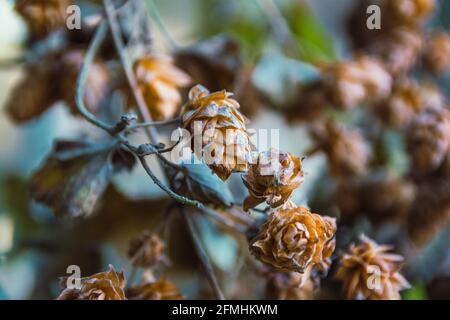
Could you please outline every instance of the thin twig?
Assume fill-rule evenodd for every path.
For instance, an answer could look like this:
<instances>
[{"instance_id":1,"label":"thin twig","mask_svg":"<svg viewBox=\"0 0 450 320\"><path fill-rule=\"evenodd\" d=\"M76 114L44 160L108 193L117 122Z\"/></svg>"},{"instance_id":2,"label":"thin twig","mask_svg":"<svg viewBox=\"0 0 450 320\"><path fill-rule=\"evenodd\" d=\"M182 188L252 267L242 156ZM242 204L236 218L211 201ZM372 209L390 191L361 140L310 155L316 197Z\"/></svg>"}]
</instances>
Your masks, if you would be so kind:
<instances>
[{"instance_id":1,"label":"thin twig","mask_svg":"<svg viewBox=\"0 0 450 320\"><path fill-rule=\"evenodd\" d=\"M165 26L160 15L158 10L153 0L151 0L147 1L147 3L150 8L150 12L153 18L157 24L160 30L164 37L168 42L170 46L173 51L178 50L179 46Z\"/></svg>"},{"instance_id":2,"label":"thin twig","mask_svg":"<svg viewBox=\"0 0 450 320\"><path fill-rule=\"evenodd\" d=\"M228 227L241 233L246 233L249 227L241 224L235 223L225 218L219 213L214 210L207 207L200 209L202 213L214 220Z\"/></svg>"},{"instance_id":3,"label":"thin twig","mask_svg":"<svg viewBox=\"0 0 450 320\"><path fill-rule=\"evenodd\" d=\"M125 51L125 46L121 34L115 11L114 6L111 0L103 0L107 17L115 45L118 53L128 82L130 86L140 114L144 121L149 123L153 121L152 118L141 91L139 90L137 81L132 70L132 66L127 57ZM156 143L159 139L157 130L153 127L147 127L147 132L151 143Z\"/></svg>"},{"instance_id":4,"label":"thin twig","mask_svg":"<svg viewBox=\"0 0 450 320\"><path fill-rule=\"evenodd\" d=\"M201 202L187 198L176 193L169 188L160 181L154 174L148 165L145 159L145 157L139 157L139 159L143 167L154 183L164 191L171 197L182 204L194 206L200 209L204 208L204 206Z\"/></svg>"},{"instance_id":5,"label":"thin twig","mask_svg":"<svg viewBox=\"0 0 450 320\"><path fill-rule=\"evenodd\" d=\"M214 273L213 268L208 256L205 251L199 238L197 234L197 230L195 228L194 223L191 215L187 214L184 208L180 207L180 212L182 216L185 221L187 226L194 245L204 271L217 299L220 300L226 300L219 286Z\"/></svg>"},{"instance_id":6,"label":"thin twig","mask_svg":"<svg viewBox=\"0 0 450 320\"><path fill-rule=\"evenodd\" d=\"M107 21L102 21L100 25L97 29L95 35L85 56L77 81L76 88L76 93L75 98L76 104L80 113L84 116L87 121L111 134L114 128L114 127L96 118L93 114L88 111L84 103L85 93L84 95L85 84L89 74L90 67L94 61L95 55L99 48L102 42L105 38L107 33Z\"/></svg>"},{"instance_id":7,"label":"thin twig","mask_svg":"<svg viewBox=\"0 0 450 320\"><path fill-rule=\"evenodd\" d=\"M156 121L139 123L134 125L129 126L127 129L127 131L135 130L136 129L149 127L154 126L163 126L175 124L179 124L180 122L180 118L176 118L167 120L160 121Z\"/></svg>"}]
</instances>

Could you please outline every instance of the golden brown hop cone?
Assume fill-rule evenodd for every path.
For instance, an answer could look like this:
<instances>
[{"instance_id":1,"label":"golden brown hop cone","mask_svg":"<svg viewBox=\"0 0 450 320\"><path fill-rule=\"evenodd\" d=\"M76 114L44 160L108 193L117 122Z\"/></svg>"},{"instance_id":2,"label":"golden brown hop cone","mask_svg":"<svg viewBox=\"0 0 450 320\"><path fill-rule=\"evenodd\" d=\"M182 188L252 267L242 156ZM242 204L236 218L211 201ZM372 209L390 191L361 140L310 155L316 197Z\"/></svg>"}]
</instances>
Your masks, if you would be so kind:
<instances>
[{"instance_id":1,"label":"golden brown hop cone","mask_svg":"<svg viewBox=\"0 0 450 320\"><path fill-rule=\"evenodd\" d=\"M409 128L406 136L407 140L407 148L412 160L412 174L419 176L428 174L437 169L444 161L450 150L450 111L446 108L436 109L427 110L418 116L413 122Z\"/></svg>"},{"instance_id":2,"label":"golden brown hop cone","mask_svg":"<svg viewBox=\"0 0 450 320\"><path fill-rule=\"evenodd\" d=\"M190 90L188 103L183 107L182 114L182 127L190 131L192 139L192 149L198 158L203 158L205 162L222 180L226 180L232 172L242 172L247 171L247 160L250 150L250 143L246 128L247 119L239 112L239 103L231 97L232 93L222 91L211 93L205 88L198 84Z\"/></svg>"},{"instance_id":3,"label":"golden brown hop cone","mask_svg":"<svg viewBox=\"0 0 450 320\"><path fill-rule=\"evenodd\" d=\"M338 61L325 66L322 72L324 85L326 91L330 101L334 106L346 109L351 109L365 102L376 101L384 98L390 93L392 78L381 63L375 59L361 55L350 61Z\"/></svg>"},{"instance_id":4,"label":"golden brown hop cone","mask_svg":"<svg viewBox=\"0 0 450 320\"><path fill-rule=\"evenodd\" d=\"M396 28L373 43L369 51L378 58L383 64L388 72L394 77L407 72L415 66L420 55L423 45L423 41L421 32L412 28Z\"/></svg>"},{"instance_id":5,"label":"golden brown hop cone","mask_svg":"<svg viewBox=\"0 0 450 320\"><path fill-rule=\"evenodd\" d=\"M256 206L265 201L270 206L275 208L284 204L290 197L294 190L300 186L303 181L304 175L302 169L302 163L300 159L289 153L270 150L269 151L261 152L255 160L250 166L247 174L243 176L243 181L248 189L250 194L244 201L244 210L246 211Z\"/></svg>"},{"instance_id":6,"label":"golden brown hop cone","mask_svg":"<svg viewBox=\"0 0 450 320\"><path fill-rule=\"evenodd\" d=\"M382 14L384 13L387 19L393 22L391 23L402 25L419 25L423 23L430 17L434 10L436 6L436 0L384 0L382 7Z\"/></svg>"},{"instance_id":7,"label":"golden brown hop cone","mask_svg":"<svg viewBox=\"0 0 450 320\"><path fill-rule=\"evenodd\" d=\"M179 292L177 287L171 282L165 279L159 279L159 280L151 282L150 281L140 284L132 286L127 290L127 295L128 299L133 300L182 300L183 296Z\"/></svg>"},{"instance_id":8,"label":"golden brown hop cone","mask_svg":"<svg viewBox=\"0 0 450 320\"><path fill-rule=\"evenodd\" d=\"M65 26L67 14L66 13L67 7L72 4L72 0L17 0L16 2L15 9L25 20L29 28L32 37L41 38L56 30Z\"/></svg>"},{"instance_id":9,"label":"golden brown hop cone","mask_svg":"<svg viewBox=\"0 0 450 320\"><path fill-rule=\"evenodd\" d=\"M315 141L317 147L323 150L327 157L327 161L329 168L331 174L335 176L348 176L359 175L365 173L369 158L369 147L360 132L356 130L345 129L328 120L325 124L321 123L312 128L312 136Z\"/></svg>"},{"instance_id":10,"label":"golden brown hop cone","mask_svg":"<svg viewBox=\"0 0 450 320\"><path fill-rule=\"evenodd\" d=\"M15 122L20 123L28 121L42 114L58 100L57 91L58 90L55 78L59 65L56 57L52 55L40 60L39 62L32 62L25 65L24 74L21 79L11 92L5 105L5 109L9 117Z\"/></svg>"},{"instance_id":11,"label":"golden brown hop cone","mask_svg":"<svg viewBox=\"0 0 450 320\"><path fill-rule=\"evenodd\" d=\"M412 205L415 195L415 188L413 183L407 180L402 179L387 172L381 171L382 172L374 171L368 175L355 177L349 179L345 179L339 182L333 198L339 208L342 215L342 221L349 220L362 215L367 215L372 222L379 223L394 219L404 219Z\"/></svg>"},{"instance_id":12,"label":"golden brown hop cone","mask_svg":"<svg viewBox=\"0 0 450 320\"><path fill-rule=\"evenodd\" d=\"M314 292L315 286L313 281L309 274L308 274L305 280L306 274L302 274L295 272L275 272L268 275L268 280L266 290L266 295L268 299L285 300L310 300L314 299Z\"/></svg>"},{"instance_id":13,"label":"golden brown hop cone","mask_svg":"<svg viewBox=\"0 0 450 320\"><path fill-rule=\"evenodd\" d=\"M123 273L117 273L110 264L109 270L104 272L98 273L86 278L81 278L81 288L77 289L66 288L66 282L62 281L63 290L62 291L57 299L60 300L127 300L124 293L125 283L125 279Z\"/></svg>"},{"instance_id":14,"label":"golden brown hop cone","mask_svg":"<svg viewBox=\"0 0 450 320\"><path fill-rule=\"evenodd\" d=\"M374 112L382 122L388 126L396 128L401 128L409 124L413 120L416 115L420 113L424 105L422 98L420 87L415 81L407 79L401 79L394 84L391 95L381 103L374 107Z\"/></svg>"},{"instance_id":15,"label":"golden brown hop cone","mask_svg":"<svg viewBox=\"0 0 450 320\"><path fill-rule=\"evenodd\" d=\"M164 120L172 118L176 115L181 105L182 99L179 89L186 86L191 82L190 77L185 73L174 65L171 57L159 55L148 55L137 60L134 65L134 70L138 83L138 85L143 95L153 119L156 120Z\"/></svg>"},{"instance_id":16,"label":"golden brown hop cone","mask_svg":"<svg viewBox=\"0 0 450 320\"><path fill-rule=\"evenodd\" d=\"M72 112L78 115L78 111L75 102L76 85L79 74L86 53L82 50L70 50L62 55L61 60L62 62L62 66L58 76L60 84L60 96L70 107ZM91 66L85 85L85 94L84 101L88 110L93 113L97 113L101 103L109 91L110 72L106 64L100 61L95 61Z\"/></svg>"},{"instance_id":17,"label":"golden brown hop cone","mask_svg":"<svg viewBox=\"0 0 450 320\"><path fill-rule=\"evenodd\" d=\"M128 251L128 256L133 266L145 268L150 268L154 266L160 262L163 258L164 244L162 240L155 234L154 234L149 231L146 231L138 237L132 240L130 243Z\"/></svg>"},{"instance_id":18,"label":"golden brown hop cone","mask_svg":"<svg viewBox=\"0 0 450 320\"><path fill-rule=\"evenodd\" d=\"M450 70L450 37L448 33L441 32L439 33L432 34L426 45L424 56L425 63L427 68L432 72L437 75L445 73Z\"/></svg>"},{"instance_id":19,"label":"golden brown hop cone","mask_svg":"<svg viewBox=\"0 0 450 320\"><path fill-rule=\"evenodd\" d=\"M421 247L425 245L430 241L449 225L450 221L450 189L449 176L442 176L440 177L427 179L418 185L417 197L412 206L406 221L406 224L409 237L416 246Z\"/></svg>"},{"instance_id":20,"label":"golden brown hop cone","mask_svg":"<svg viewBox=\"0 0 450 320\"><path fill-rule=\"evenodd\" d=\"M270 215L265 223L261 226L258 235L250 242L250 250L255 257L261 261L277 269L287 271L304 272L308 272L313 268L325 272L328 270L331 264L331 256L335 247L335 241L334 237L336 230L336 224L335 219L327 216L321 216L310 212L307 208L301 207L297 207L292 209L279 210Z\"/></svg>"},{"instance_id":21,"label":"golden brown hop cone","mask_svg":"<svg viewBox=\"0 0 450 320\"><path fill-rule=\"evenodd\" d=\"M399 292L404 289L409 288L409 283L399 272L404 257L391 253L392 247L387 245L380 245L365 236L361 236L361 244L357 246L355 244L351 244L347 253L342 256L340 260L340 264L335 276L339 280L343 283L343 289L347 299L386 300L398 300L401 298Z\"/></svg>"}]
</instances>

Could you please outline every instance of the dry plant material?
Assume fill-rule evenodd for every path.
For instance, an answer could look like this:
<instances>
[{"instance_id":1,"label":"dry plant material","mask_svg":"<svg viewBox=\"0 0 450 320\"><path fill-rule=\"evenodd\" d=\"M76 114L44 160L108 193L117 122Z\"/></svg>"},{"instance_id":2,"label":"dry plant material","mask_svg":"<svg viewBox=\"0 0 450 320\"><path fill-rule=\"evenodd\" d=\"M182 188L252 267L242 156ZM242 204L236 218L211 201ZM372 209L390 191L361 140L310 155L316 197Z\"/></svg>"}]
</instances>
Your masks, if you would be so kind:
<instances>
[{"instance_id":1,"label":"dry plant material","mask_svg":"<svg viewBox=\"0 0 450 320\"><path fill-rule=\"evenodd\" d=\"M138 237L133 239L130 243L128 250L128 256L133 266L138 267L147 268L151 268L158 264L163 258L163 254L165 246L163 242L158 235L154 234L149 231L146 231Z\"/></svg>"},{"instance_id":2,"label":"dry plant material","mask_svg":"<svg viewBox=\"0 0 450 320\"><path fill-rule=\"evenodd\" d=\"M419 114L422 109L424 104L422 98L419 85L415 81L407 79L401 79L394 84L391 95L386 100L374 107L375 114L380 118L382 122L388 126L396 128L401 128L407 125Z\"/></svg>"},{"instance_id":3,"label":"dry plant material","mask_svg":"<svg viewBox=\"0 0 450 320\"><path fill-rule=\"evenodd\" d=\"M192 148L194 153L198 158L203 159L216 175L225 181L234 172L242 172L247 171L248 155L250 151L250 140L246 128L247 119L239 112L239 103L231 97L232 93L221 91L211 93L201 85L197 85L190 90L188 103L183 107L182 114L182 127L190 131L192 142ZM194 149L197 144L201 148Z\"/></svg>"},{"instance_id":4,"label":"dry plant material","mask_svg":"<svg viewBox=\"0 0 450 320\"><path fill-rule=\"evenodd\" d=\"M399 272L404 257L391 253L392 247L388 245L379 245L374 241L362 235L360 245L351 244L347 252L341 257L339 267L336 274L336 278L342 282L345 295L347 299L388 300L400 300L400 291L409 288L409 283Z\"/></svg>"},{"instance_id":5,"label":"dry plant material","mask_svg":"<svg viewBox=\"0 0 450 320\"><path fill-rule=\"evenodd\" d=\"M324 87L331 103L338 108L348 109L352 109L365 102L376 101L385 97L390 93L392 78L380 62L370 57L361 55L350 61L340 61L329 64L322 69Z\"/></svg>"},{"instance_id":6,"label":"dry plant material","mask_svg":"<svg viewBox=\"0 0 450 320\"><path fill-rule=\"evenodd\" d=\"M295 272L276 272L268 275L268 280L266 290L266 294L268 299L284 300L310 300L314 299L314 291L315 287L314 282L309 275L305 280L305 275Z\"/></svg>"},{"instance_id":7,"label":"dry plant material","mask_svg":"<svg viewBox=\"0 0 450 320\"><path fill-rule=\"evenodd\" d=\"M420 56L423 46L422 32L411 28L398 27L391 32L384 35L374 42L368 50L380 60L391 75L395 77L406 73L412 69L416 64Z\"/></svg>"},{"instance_id":8,"label":"dry plant material","mask_svg":"<svg viewBox=\"0 0 450 320\"><path fill-rule=\"evenodd\" d=\"M32 37L41 38L56 30L65 26L66 20L66 8L72 4L72 0L16 0L15 9L25 20L31 33Z\"/></svg>"},{"instance_id":9,"label":"dry plant material","mask_svg":"<svg viewBox=\"0 0 450 320\"><path fill-rule=\"evenodd\" d=\"M151 115L154 120L164 120L172 118L176 115L181 106L182 98L180 89L190 84L191 79L186 73L175 66L172 58L168 56L158 55L148 55L137 60L134 65L134 70L139 86Z\"/></svg>"},{"instance_id":10,"label":"dry plant material","mask_svg":"<svg viewBox=\"0 0 450 320\"><path fill-rule=\"evenodd\" d=\"M408 130L406 137L408 150L412 160L412 171L416 176L425 175L434 171L442 164L450 151L450 111L446 108L441 109L434 109L428 110L419 115L413 122Z\"/></svg>"},{"instance_id":11,"label":"dry plant material","mask_svg":"<svg viewBox=\"0 0 450 320\"><path fill-rule=\"evenodd\" d=\"M250 242L250 250L257 259L277 269L302 273L315 269L326 272L331 264L331 256L335 248L335 241L334 237L336 230L336 224L335 219L327 216L321 216L310 212L307 208L301 207L297 207L292 209L281 209L271 214L265 223L261 226L258 235Z\"/></svg>"},{"instance_id":12,"label":"dry plant material","mask_svg":"<svg viewBox=\"0 0 450 320\"><path fill-rule=\"evenodd\" d=\"M67 102L73 113L78 113L76 108L75 101L76 81L86 54L81 50L69 50L62 55L61 60L62 68L59 72L59 82L61 99ZM91 65L91 70L86 81L86 87L84 99L87 109L94 114L98 113L98 109L111 89L109 88L110 72L105 62L97 60Z\"/></svg>"},{"instance_id":13,"label":"dry plant material","mask_svg":"<svg viewBox=\"0 0 450 320\"><path fill-rule=\"evenodd\" d=\"M428 41L425 49L424 58L426 66L430 71L437 75L443 74L450 70L450 37L448 33L436 33L431 35Z\"/></svg>"},{"instance_id":14,"label":"dry plant material","mask_svg":"<svg viewBox=\"0 0 450 320\"><path fill-rule=\"evenodd\" d=\"M384 0L382 4L382 12L386 13L387 17L385 19L392 21L397 24L404 25L408 25L415 26L423 24L430 16L433 12L436 6L436 0L398 0L394 1L390 0Z\"/></svg>"},{"instance_id":15,"label":"dry plant material","mask_svg":"<svg viewBox=\"0 0 450 320\"><path fill-rule=\"evenodd\" d=\"M81 280L81 289L75 289L67 288L65 279L63 279L62 284L63 289L58 298L58 300L126 300L124 291L125 285L125 279L123 273L117 273L111 265L108 271L95 274L89 277L83 278Z\"/></svg>"},{"instance_id":16,"label":"dry plant material","mask_svg":"<svg viewBox=\"0 0 450 320\"><path fill-rule=\"evenodd\" d=\"M364 174L366 172L369 159L370 151L369 147L362 135L360 131L347 129L340 127L334 122L328 121L325 123L320 123L312 127L312 136L315 141L316 147L324 151L326 155L329 168L331 174L338 177L343 176L351 176Z\"/></svg>"},{"instance_id":17,"label":"dry plant material","mask_svg":"<svg viewBox=\"0 0 450 320\"><path fill-rule=\"evenodd\" d=\"M248 210L264 202L273 208L279 207L289 200L294 190L298 188L303 181L304 174L302 170L302 163L300 159L289 153L281 152L274 150L259 153L254 163L250 165L248 173L243 176L244 183L248 189L250 194L244 201L244 210Z\"/></svg>"},{"instance_id":18,"label":"dry plant material","mask_svg":"<svg viewBox=\"0 0 450 320\"><path fill-rule=\"evenodd\" d=\"M127 292L128 299L133 300L182 300L183 296L179 292L177 287L171 282L165 279L161 279L154 281L148 281L141 284L135 285L130 287Z\"/></svg>"}]
</instances>

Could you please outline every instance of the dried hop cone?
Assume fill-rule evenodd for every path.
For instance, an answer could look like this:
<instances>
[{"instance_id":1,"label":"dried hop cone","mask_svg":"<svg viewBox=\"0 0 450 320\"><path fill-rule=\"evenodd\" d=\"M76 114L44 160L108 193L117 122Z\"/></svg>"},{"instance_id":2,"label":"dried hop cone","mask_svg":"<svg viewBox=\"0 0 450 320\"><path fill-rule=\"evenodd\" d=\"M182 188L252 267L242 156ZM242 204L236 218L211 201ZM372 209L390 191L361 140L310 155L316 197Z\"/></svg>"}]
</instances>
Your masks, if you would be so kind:
<instances>
[{"instance_id":1,"label":"dried hop cone","mask_svg":"<svg viewBox=\"0 0 450 320\"><path fill-rule=\"evenodd\" d=\"M380 59L388 72L393 76L397 76L405 73L412 69L416 64L423 47L423 43L422 34L417 30L410 28L397 28L380 38L379 41L374 42L369 51L379 59Z\"/></svg>"},{"instance_id":2,"label":"dried hop cone","mask_svg":"<svg viewBox=\"0 0 450 320\"><path fill-rule=\"evenodd\" d=\"M366 172L368 162L370 153L370 149L365 140L359 131L341 128L334 122L329 121L324 124L318 124L312 128L312 137L316 142L317 146L325 152L330 172L335 176L345 176L360 175Z\"/></svg>"},{"instance_id":3,"label":"dried hop cone","mask_svg":"<svg viewBox=\"0 0 450 320\"><path fill-rule=\"evenodd\" d=\"M147 268L151 268L157 264L161 261L163 257L164 245L163 241L155 234L147 231L140 236L132 240L129 247L128 252L128 256L130 259L132 264L137 267Z\"/></svg>"},{"instance_id":4,"label":"dried hop cone","mask_svg":"<svg viewBox=\"0 0 450 320\"><path fill-rule=\"evenodd\" d=\"M375 112L384 124L396 128L400 128L410 123L418 113L420 113L424 104L422 98L420 87L415 81L407 79L402 79L394 84L391 96L375 107Z\"/></svg>"},{"instance_id":5,"label":"dried hop cone","mask_svg":"<svg viewBox=\"0 0 450 320\"><path fill-rule=\"evenodd\" d=\"M436 5L436 0L385 0L383 3L382 11L386 13L389 19L393 19L394 23L414 26L423 23L431 14L434 10Z\"/></svg>"},{"instance_id":6,"label":"dried hop cone","mask_svg":"<svg viewBox=\"0 0 450 320\"><path fill-rule=\"evenodd\" d=\"M130 300L180 300L184 298L179 292L177 287L171 282L164 279L160 279L156 281L150 281L130 287L127 292L127 295Z\"/></svg>"},{"instance_id":7,"label":"dried hop cone","mask_svg":"<svg viewBox=\"0 0 450 320\"><path fill-rule=\"evenodd\" d=\"M435 74L441 74L445 73L450 70L450 38L449 34L445 33L438 33L432 35L428 41L425 50L424 58L427 68Z\"/></svg>"},{"instance_id":8,"label":"dried hop cone","mask_svg":"<svg viewBox=\"0 0 450 320\"><path fill-rule=\"evenodd\" d=\"M70 0L17 0L16 2L15 9L25 20L30 30L30 33L35 37L40 38L44 37L53 31L64 26L66 21L66 13L67 7L71 5L72 1Z\"/></svg>"},{"instance_id":9,"label":"dried hop cone","mask_svg":"<svg viewBox=\"0 0 450 320\"><path fill-rule=\"evenodd\" d=\"M67 102L71 109L75 114L79 114L75 102L75 95L77 78L85 57L85 52L82 50L72 50L63 54L61 58L62 66L61 70L59 70L60 86L60 93L63 100ZM106 64L100 61L96 61L91 65L91 69L86 80L84 99L85 104L88 110L95 114L100 106L101 102L105 99L109 90L110 73Z\"/></svg>"},{"instance_id":10,"label":"dried hop cone","mask_svg":"<svg viewBox=\"0 0 450 320\"><path fill-rule=\"evenodd\" d=\"M247 171L247 160L250 153L250 140L246 128L247 119L239 112L239 103L231 97L232 93L221 91L211 93L201 85L197 85L190 90L188 103L183 107L182 114L182 127L190 131L192 139L192 149L198 158L203 158L205 162L222 180L226 180L233 172L242 172Z\"/></svg>"},{"instance_id":11,"label":"dried hop cone","mask_svg":"<svg viewBox=\"0 0 450 320\"><path fill-rule=\"evenodd\" d=\"M244 201L244 211L256 206L265 201L272 207L275 208L285 203L290 197L294 190L300 186L303 181L304 175L302 169L302 163L300 159L289 153L281 152L275 150L271 150L259 153L255 162L251 164L248 173L243 176L244 183L248 189L250 194Z\"/></svg>"},{"instance_id":12,"label":"dried hop cone","mask_svg":"<svg viewBox=\"0 0 450 320\"><path fill-rule=\"evenodd\" d=\"M361 236L361 244L357 246L355 244L351 244L348 252L341 257L339 269L337 269L336 278L343 282L345 294L348 299L387 300L400 300L400 291L409 287L409 283L399 272L404 257L388 252L392 250L391 246L385 245L380 245L365 236Z\"/></svg>"},{"instance_id":13,"label":"dried hop cone","mask_svg":"<svg viewBox=\"0 0 450 320\"><path fill-rule=\"evenodd\" d=\"M266 294L268 299L286 300L310 300L314 299L314 291L315 287L314 282L309 274L305 279L305 275L295 272L278 272L269 274L268 279L266 290Z\"/></svg>"},{"instance_id":14,"label":"dried hop cone","mask_svg":"<svg viewBox=\"0 0 450 320\"><path fill-rule=\"evenodd\" d=\"M430 173L439 167L444 161L450 151L450 111L446 108L436 109L427 110L418 116L413 122L409 128L407 134L407 148L412 158L413 172L420 175Z\"/></svg>"},{"instance_id":15,"label":"dried hop cone","mask_svg":"<svg viewBox=\"0 0 450 320\"><path fill-rule=\"evenodd\" d=\"M261 261L272 266L277 269L302 273L307 272L314 268L320 271L326 272L331 264L331 256L335 248L335 241L334 237L336 230L336 223L334 218L319 215L311 213L307 208L301 207L297 207L292 209L279 210L270 215L268 219L261 227L257 236L251 241L250 248L251 252Z\"/></svg>"},{"instance_id":16,"label":"dried hop cone","mask_svg":"<svg viewBox=\"0 0 450 320\"><path fill-rule=\"evenodd\" d=\"M181 104L182 98L179 89L185 87L190 84L191 80L187 74L175 66L171 57L159 55L148 55L137 60L134 65L134 70L139 86L153 119L156 120L165 120L174 117L178 111Z\"/></svg>"},{"instance_id":17,"label":"dried hop cone","mask_svg":"<svg viewBox=\"0 0 450 320\"><path fill-rule=\"evenodd\" d=\"M338 107L349 109L356 107L365 102L376 101L385 97L390 93L392 79L390 75L379 61L375 59L361 55L350 61L341 61L329 64L323 68L323 80L326 91L331 103Z\"/></svg>"},{"instance_id":18,"label":"dried hop cone","mask_svg":"<svg viewBox=\"0 0 450 320\"><path fill-rule=\"evenodd\" d=\"M126 300L124 291L125 285L125 280L123 272L117 273L110 264L109 271L98 273L86 278L81 279L81 288L67 288L67 279L61 283L63 290L57 299L60 300Z\"/></svg>"}]
</instances>

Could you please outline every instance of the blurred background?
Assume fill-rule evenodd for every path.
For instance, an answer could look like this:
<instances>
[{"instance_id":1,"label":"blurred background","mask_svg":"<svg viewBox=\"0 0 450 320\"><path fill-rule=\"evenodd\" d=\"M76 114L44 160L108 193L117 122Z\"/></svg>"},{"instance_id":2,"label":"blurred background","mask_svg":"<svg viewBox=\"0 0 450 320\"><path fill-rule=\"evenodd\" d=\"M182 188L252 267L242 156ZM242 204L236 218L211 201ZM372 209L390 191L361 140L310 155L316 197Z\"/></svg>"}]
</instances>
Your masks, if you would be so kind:
<instances>
[{"instance_id":1,"label":"blurred background","mask_svg":"<svg viewBox=\"0 0 450 320\"><path fill-rule=\"evenodd\" d=\"M79 138L80 127L85 129L84 121L72 115L64 103L58 103L36 119L21 125L13 124L0 108L0 299L51 299L58 295L58 277L64 276L68 265L75 264L80 266L84 276L106 269L109 263L128 274L131 269L126 256L126 250L129 240L143 229L155 227L168 204L163 193L151 183L140 168L116 176L107 191L96 214L76 226L61 225L49 209L30 200L27 181L49 152L55 138ZM255 77L256 84L274 91L274 95L283 95L289 81L297 77L295 63L290 64L281 57L279 46L268 31L268 18L253 1L231 0L155 0L155 4L166 27L179 45L187 46L214 35L229 33L239 40L246 64L267 63ZM346 20L350 10L358 0L276 0L277 4L302 48L301 59L307 62L331 61L350 56L351 51L346 32ZM27 35L26 24L13 9L14 1L0 1L0 107L4 104L11 90L20 78L23 71L20 63L1 63L23 58ZM169 255L173 265L166 274L179 285L183 294L192 297L201 297L204 284L197 263L181 222L174 218L171 224ZM202 238L215 265L226 278L226 290L230 296L236 289L230 279L239 279L236 266L242 266L242 251L247 247L206 220L201 222ZM413 288L404 294L405 298L428 299L427 286L437 273L449 282L441 270L450 270L450 230L446 230L426 248L415 262ZM252 129L280 129L280 148L300 156L311 147L304 123L289 123L285 117L268 108L262 108L250 115ZM295 193L294 202L310 206L310 201L319 191L315 185L321 178L326 159L321 153L304 160L305 182ZM442 7L430 23L446 29L450 24L450 5ZM155 52L169 52L167 41L153 22ZM239 177L233 177L229 183L236 198L242 197L244 190ZM450 89L449 77L441 77L441 88ZM400 153L397 163L399 172L406 169ZM249 292L248 298L259 298L255 293ZM367 227L362 223L361 230Z\"/></svg>"}]
</instances>

